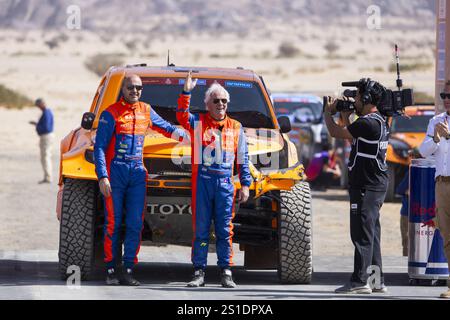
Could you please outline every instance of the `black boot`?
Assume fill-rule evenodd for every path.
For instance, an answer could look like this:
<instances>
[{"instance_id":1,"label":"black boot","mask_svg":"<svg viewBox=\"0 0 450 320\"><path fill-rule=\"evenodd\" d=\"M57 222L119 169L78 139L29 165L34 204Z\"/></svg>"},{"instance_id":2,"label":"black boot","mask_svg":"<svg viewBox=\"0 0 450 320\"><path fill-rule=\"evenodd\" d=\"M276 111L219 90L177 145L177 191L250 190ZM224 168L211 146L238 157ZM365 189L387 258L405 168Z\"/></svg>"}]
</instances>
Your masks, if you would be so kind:
<instances>
[{"instance_id":1,"label":"black boot","mask_svg":"<svg viewBox=\"0 0 450 320\"><path fill-rule=\"evenodd\" d=\"M205 279L205 274L204 270L200 269L196 270L195 269L194 275L192 281L187 284L187 287L201 287L205 286L205 282L204 277Z\"/></svg>"},{"instance_id":2,"label":"black boot","mask_svg":"<svg viewBox=\"0 0 450 320\"><path fill-rule=\"evenodd\" d=\"M106 284L109 285L119 285L120 283L114 268L109 268L108 270L107 268Z\"/></svg>"},{"instance_id":3,"label":"black boot","mask_svg":"<svg viewBox=\"0 0 450 320\"><path fill-rule=\"evenodd\" d=\"M121 285L130 286L139 286L140 284L140 282L135 279L134 278L132 269L126 269L124 273L120 282Z\"/></svg>"},{"instance_id":4,"label":"black boot","mask_svg":"<svg viewBox=\"0 0 450 320\"><path fill-rule=\"evenodd\" d=\"M236 286L236 285L232 278L232 273L230 269L224 269L222 270L221 281L222 287L227 288L235 288Z\"/></svg>"}]
</instances>

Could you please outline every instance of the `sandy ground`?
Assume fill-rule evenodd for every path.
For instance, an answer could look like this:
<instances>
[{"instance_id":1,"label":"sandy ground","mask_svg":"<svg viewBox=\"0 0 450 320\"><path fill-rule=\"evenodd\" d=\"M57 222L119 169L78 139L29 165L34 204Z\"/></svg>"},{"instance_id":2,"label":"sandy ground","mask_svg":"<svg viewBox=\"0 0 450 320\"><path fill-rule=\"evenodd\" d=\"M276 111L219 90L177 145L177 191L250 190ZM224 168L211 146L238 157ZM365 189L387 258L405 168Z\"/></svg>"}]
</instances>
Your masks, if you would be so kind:
<instances>
[{"instance_id":1,"label":"sandy ground","mask_svg":"<svg viewBox=\"0 0 450 320\"><path fill-rule=\"evenodd\" d=\"M39 159L38 137L28 121L38 119L40 112L37 108L18 110L8 110L0 107L0 171L0 250L57 250L59 229L55 214L59 149L59 141L72 129L79 125L82 113L88 110L99 81L98 77L83 66L87 58L97 53L123 53L125 63L147 62L151 65L165 65L167 49L171 50L172 61L178 65L235 67L241 66L255 70L264 77L269 88L273 91L299 90L304 91L338 93L340 81L356 80L363 76L370 76L393 86L395 78L393 74L387 72L387 67L393 60L391 44L398 41L406 49L402 52L405 62L433 61L433 54L430 48L434 40L434 31L415 31L407 34L399 32L359 30L358 36L352 36L357 30L338 31L333 29L320 31L305 29L305 37L281 32L266 39L249 37L245 42L236 37L220 36L214 38L198 35L175 40L171 39L150 41L146 38L138 41L136 50L130 51L117 36L107 43L92 33L69 33L69 39L51 51L43 42L59 34L37 31L24 34L0 29L0 83L25 94L32 99L44 97L55 114L55 143L53 159L54 184L48 185L37 185L42 178L42 171ZM353 250L349 235L349 222L347 196L344 190L314 194L314 255L353 255ZM392 256L401 255L399 228L399 204L386 204L382 209L383 253ZM405 85L413 85L416 89L430 94L434 93L434 68L404 73ZM301 56L290 59L277 57L281 41L290 41L303 51ZM325 59L324 43L334 38L340 45L337 59ZM414 45L414 40L425 45Z\"/></svg>"}]
</instances>

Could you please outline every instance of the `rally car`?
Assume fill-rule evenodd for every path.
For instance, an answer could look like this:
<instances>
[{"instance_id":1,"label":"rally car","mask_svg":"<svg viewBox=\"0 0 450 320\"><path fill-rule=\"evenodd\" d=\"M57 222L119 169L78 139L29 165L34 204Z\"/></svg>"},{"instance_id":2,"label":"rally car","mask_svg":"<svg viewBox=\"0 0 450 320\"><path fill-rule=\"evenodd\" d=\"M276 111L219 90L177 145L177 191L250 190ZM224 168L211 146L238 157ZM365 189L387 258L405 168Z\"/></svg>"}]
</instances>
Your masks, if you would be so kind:
<instances>
[{"instance_id":1,"label":"rally car","mask_svg":"<svg viewBox=\"0 0 450 320\"><path fill-rule=\"evenodd\" d=\"M292 129L289 135L291 141L296 145L299 158L302 164L306 167L313 158L315 154L327 150L330 146L329 135L322 116L323 110L323 103L320 97L308 94L294 93L272 93L272 98L277 116L288 116L291 122Z\"/></svg>"},{"instance_id":2,"label":"rally car","mask_svg":"<svg viewBox=\"0 0 450 320\"><path fill-rule=\"evenodd\" d=\"M83 279L88 279L95 267L100 266L102 260L104 212L103 203L94 169L93 147L100 113L121 98L121 87L125 74L132 73L140 76L144 86L141 101L149 103L160 116L176 125L177 99L182 90L187 71L191 70L198 80L196 89L192 93L191 112L205 112L204 96L207 89L213 82L218 82L228 90L232 99L227 108L229 116L241 122L245 130L251 162L250 169L253 180L248 202L237 207L234 222L234 240L244 252L244 267L248 269L277 269L280 280L284 283L310 283L312 275L312 241L311 198L309 186L305 180L304 167L299 163L295 147L287 135L291 128L289 118L277 117L263 79L252 71L241 69L166 67L148 67L144 64L124 67L111 67L102 78L93 99L89 111L83 115L81 127L74 129L61 142L58 206L58 217L60 221L59 268L62 277L67 277L67 269L74 265L80 267ZM190 145L167 138L156 132L149 132L144 141L144 163L148 172L147 191L147 209L144 215L143 243L171 244L191 246L192 235L190 203L191 199L191 184ZM240 188L239 179L235 176L235 186Z\"/></svg>"},{"instance_id":3,"label":"rally car","mask_svg":"<svg viewBox=\"0 0 450 320\"><path fill-rule=\"evenodd\" d=\"M407 107L405 111L405 116L395 117L390 120L390 130L391 134L387 153L387 157L389 181L386 202L394 201L395 197L395 189L401 181L409 167L411 160L409 153L412 149L419 147L425 137L429 121L435 114L435 106L419 106Z\"/></svg>"}]
</instances>

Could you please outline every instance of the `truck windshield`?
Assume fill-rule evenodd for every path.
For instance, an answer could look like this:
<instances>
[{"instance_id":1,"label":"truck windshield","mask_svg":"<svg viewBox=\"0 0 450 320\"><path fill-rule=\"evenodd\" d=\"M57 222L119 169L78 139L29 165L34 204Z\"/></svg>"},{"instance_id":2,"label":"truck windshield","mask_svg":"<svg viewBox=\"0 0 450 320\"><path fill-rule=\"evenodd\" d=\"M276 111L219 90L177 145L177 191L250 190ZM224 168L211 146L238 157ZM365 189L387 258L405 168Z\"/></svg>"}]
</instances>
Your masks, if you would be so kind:
<instances>
[{"instance_id":1,"label":"truck windshield","mask_svg":"<svg viewBox=\"0 0 450 320\"><path fill-rule=\"evenodd\" d=\"M419 116L413 116L409 119L406 117L400 116L392 119L391 130L392 133L426 133L429 121L434 115L421 115Z\"/></svg>"},{"instance_id":2,"label":"truck windshield","mask_svg":"<svg viewBox=\"0 0 450 320\"><path fill-rule=\"evenodd\" d=\"M275 101L274 105L277 116L286 115L293 115L296 121L305 123L318 122L322 119L322 112L323 106L319 103L314 103L292 102L279 102Z\"/></svg>"},{"instance_id":3,"label":"truck windshield","mask_svg":"<svg viewBox=\"0 0 450 320\"><path fill-rule=\"evenodd\" d=\"M192 94L190 109L192 113L206 112L204 100L206 91L212 83L217 82L221 84L229 92L231 101L228 105L227 114L232 118L240 122L244 127L251 128L260 128L275 129L270 110L258 84L251 82L225 80L221 79L199 79L196 87ZM142 78L144 88L141 97L141 101L149 103L152 107L161 117L174 124L178 124L176 117L177 101L183 89L184 79L174 78Z\"/></svg>"}]
</instances>

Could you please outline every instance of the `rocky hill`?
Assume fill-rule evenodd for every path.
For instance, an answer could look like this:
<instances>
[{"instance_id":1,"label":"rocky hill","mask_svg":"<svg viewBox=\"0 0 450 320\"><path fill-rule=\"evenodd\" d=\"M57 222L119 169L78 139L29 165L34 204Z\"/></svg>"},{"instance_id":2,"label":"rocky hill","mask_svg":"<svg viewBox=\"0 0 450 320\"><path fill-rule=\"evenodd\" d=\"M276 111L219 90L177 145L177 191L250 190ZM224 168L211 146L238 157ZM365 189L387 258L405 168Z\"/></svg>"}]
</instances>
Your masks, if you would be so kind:
<instances>
[{"instance_id":1,"label":"rocky hill","mask_svg":"<svg viewBox=\"0 0 450 320\"><path fill-rule=\"evenodd\" d=\"M125 1L117 0L0 0L0 28L10 28L22 30L33 29L65 29L68 16L67 9L70 5L78 5L81 13L81 27L86 30L116 32L151 32L155 34L183 34L191 32L204 33L224 32L237 33L241 32L248 33L254 30L268 30L278 25L297 27L299 23L306 22L316 25L332 24L349 25L364 25L367 18L367 8L374 3L381 8L381 17L388 19L396 18L400 25L421 28L434 28L435 0L358 0L346 1L324 0L240 0L236 1L200 0L150 0L146 1L132 0Z\"/></svg>"}]
</instances>

